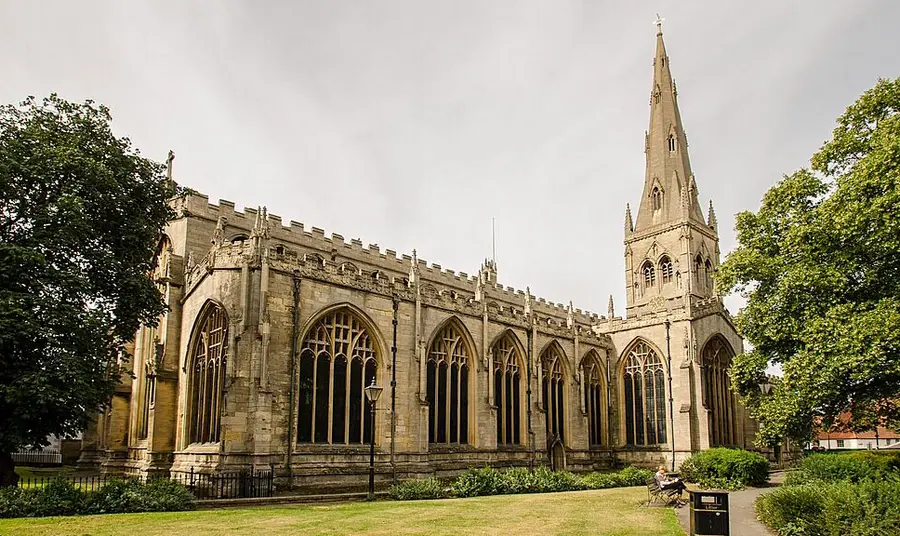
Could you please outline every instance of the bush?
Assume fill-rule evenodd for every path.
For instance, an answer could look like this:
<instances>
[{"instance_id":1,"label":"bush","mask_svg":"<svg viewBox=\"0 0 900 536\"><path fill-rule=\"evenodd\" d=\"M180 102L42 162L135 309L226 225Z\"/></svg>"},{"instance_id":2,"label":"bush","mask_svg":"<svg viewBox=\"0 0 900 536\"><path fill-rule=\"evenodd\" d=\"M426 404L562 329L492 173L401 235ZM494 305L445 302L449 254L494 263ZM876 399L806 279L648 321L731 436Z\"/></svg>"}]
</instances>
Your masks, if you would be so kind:
<instances>
[{"instance_id":1,"label":"bush","mask_svg":"<svg viewBox=\"0 0 900 536\"><path fill-rule=\"evenodd\" d=\"M43 487L29 488L8 488L0 489L0 518L48 516L63 516L67 515L188 510L193 508L194 497L184 486L167 479L156 480L146 485L137 480L115 478L96 491L86 492L63 480L56 480Z\"/></svg>"},{"instance_id":2,"label":"bush","mask_svg":"<svg viewBox=\"0 0 900 536\"><path fill-rule=\"evenodd\" d=\"M653 472L649 470L629 466L618 472L612 473L591 473L585 476L583 480L586 486L590 489L601 489L621 487L642 486L646 485L648 480L653 477Z\"/></svg>"},{"instance_id":3,"label":"bush","mask_svg":"<svg viewBox=\"0 0 900 536\"><path fill-rule=\"evenodd\" d=\"M390 488L390 497L396 500L410 500L439 499L448 497L448 491L438 479L433 478L417 479L409 480L395 485Z\"/></svg>"},{"instance_id":4,"label":"bush","mask_svg":"<svg viewBox=\"0 0 900 536\"><path fill-rule=\"evenodd\" d=\"M858 484L845 481L839 482L784 486L759 498L756 504L758 516L763 522L782 536L875 536L900 534L900 488L894 482L878 482L868 481Z\"/></svg>"},{"instance_id":5,"label":"bush","mask_svg":"<svg viewBox=\"0 0 900 536\"><path fill-rule=\"evenodd\" d=\"M693 455L682 463L680 467L681 478L686 481L697 483L704 487L726 487L726 489L738 489L747 485L761 485L768 481L768 461L759 454L743 450L724 448L713 448Z\"/></svg>"},{"instance_id":6,"label":"bush","mask_svg":"<svg viewBox=\"0 0 900 536\"><path fill-rule=\"evenodd\" d=\"M854 452L842 454L812 454L803 459L797 468L788 473L784 482L788 485L795 485L813 482L833 482L842 481L856 483L867 481L896 480L900 479L900 457L892 454L883 455L872 452Z\"/></svg>"},{"instance_id":7,"label":"bush","mask_svg":"<svg viewBox=\"0 0 900 536\"><path fill-rule=\"evenodd\" d=\"M488 467L479 469L471 468L462 474L452 483L450 488L453 496L458 497L470 497L503 494L503 483L501 473L495 469Z\"/></svg>"}]
</instances>

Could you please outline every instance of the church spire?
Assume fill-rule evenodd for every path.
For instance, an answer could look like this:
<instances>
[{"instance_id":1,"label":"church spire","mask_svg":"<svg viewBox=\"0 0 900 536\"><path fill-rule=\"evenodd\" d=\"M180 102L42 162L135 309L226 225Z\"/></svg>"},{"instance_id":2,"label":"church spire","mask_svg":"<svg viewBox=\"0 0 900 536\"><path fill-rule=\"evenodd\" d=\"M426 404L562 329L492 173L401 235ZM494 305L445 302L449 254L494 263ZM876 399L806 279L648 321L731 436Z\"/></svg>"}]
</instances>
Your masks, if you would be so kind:
<instances>
[{"instance_id":1,"label":"church spire","mask_svg":"<svg viewBox=\"0 0 900 536\"><path fill-rule=\"evenodd\" d=\"M691 188L693 176L687 149L687 143L677 101L677 93L670 68L662 31L662 19L657 17L656 51L653 63L654 72L650 95L650 123L645 142L646 172L643 193L634 227L635 233L651 227L684 218L705 224L696 195L696 188ZM681 193L683 188L687 195L686 206L682 208Z\"/></svg>"}]
</instances>

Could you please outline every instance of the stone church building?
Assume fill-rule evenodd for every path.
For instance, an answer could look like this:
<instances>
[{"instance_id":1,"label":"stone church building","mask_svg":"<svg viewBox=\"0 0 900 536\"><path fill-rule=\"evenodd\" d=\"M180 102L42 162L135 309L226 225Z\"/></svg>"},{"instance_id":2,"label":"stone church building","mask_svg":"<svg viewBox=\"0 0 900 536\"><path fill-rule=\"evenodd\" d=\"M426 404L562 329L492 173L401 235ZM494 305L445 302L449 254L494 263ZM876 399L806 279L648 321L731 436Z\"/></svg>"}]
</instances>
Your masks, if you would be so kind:
<instances>
[{"instance_id":1,"label":"stone church building","mask_svg":"<svg viewBox=\"0 0 900 536\"><path fill-rule=\"evenodd\" d=\"M369 441L374 435L378 481L428 475L446 476L473 466L526 466L542 464L579 471L632 463L645 465L678 462L696 451L718 445L751 446L756 428L729 387L728 367L743 343L712 282L720 257L716 218L711 205L703 217L662 31L657 33L643 192L635 217L625 208L624 251L627 302L624 316L617 316L611 299L607 315L593 314L501 285L497 266L489 259L473 274L453 271L415 257L342 237L248 207L240 213L229 200L211 204L205 195L194 194L176 202L177 215L158 246L159 264L153 276L170 307L156 328L141 328L133 342L132 376L123 378L110 407L84 435L81 464L101 467L104 472L138 474L230 471L274 466L280 482L302 489L360 488L366 481ZM364 388L374 382L383 388L372 423Z\"/></svg>"}]
</instances>

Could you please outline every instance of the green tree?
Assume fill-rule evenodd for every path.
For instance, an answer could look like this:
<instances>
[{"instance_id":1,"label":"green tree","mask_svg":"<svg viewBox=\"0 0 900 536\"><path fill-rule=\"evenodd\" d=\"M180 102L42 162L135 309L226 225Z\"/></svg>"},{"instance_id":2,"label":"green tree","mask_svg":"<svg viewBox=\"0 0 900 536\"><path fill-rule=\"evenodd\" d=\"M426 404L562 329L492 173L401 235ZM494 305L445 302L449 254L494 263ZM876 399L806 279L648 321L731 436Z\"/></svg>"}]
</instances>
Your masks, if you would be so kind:
<instances>
[{"instance_id":1,"label":"green tree","mask_svg":"<svg viewBox=\"0 0 900 536\"><path fill-rule=\"evenodd\" d=\"M829 426L842 411L849 411L857 428L869 428L878 422L900 426L897 401L900 397L900 113L900 79L879 81L840 116L832 136L811 159L811 167L786 176L766 193L758 213L742 212L736 218L739 245L719 268L718 283L720 292L739 290L749 299L737 318L738 328L754 349L734 359L733 382L762 426L759 443L773 445L782 437L810 438L816 417ZM770 364L781 365L784 375L768 396L761 395L757 386Z\"/></svg>"},{"instance_id":2,"label":"green tree","mask_svg":"<svg viewBox=\"0 0 900 536\"><path fill-rule=\"evenodd\" d=\"M40 102L30 98L18 105L0 106L0 486L16 484L11 453L28 445L45 445L48 434L71 435L83 430L89 418L109 402L120 373L119 364L125 345L141 324L153 324L166 306L148 275L155 265L155 247L167 222L175 215L168 202L177 190L164 176L162 165L143 158L128 139L113 135L109 110L90 101L76 105L53 95Z\"/></svg>"}]
</instances>

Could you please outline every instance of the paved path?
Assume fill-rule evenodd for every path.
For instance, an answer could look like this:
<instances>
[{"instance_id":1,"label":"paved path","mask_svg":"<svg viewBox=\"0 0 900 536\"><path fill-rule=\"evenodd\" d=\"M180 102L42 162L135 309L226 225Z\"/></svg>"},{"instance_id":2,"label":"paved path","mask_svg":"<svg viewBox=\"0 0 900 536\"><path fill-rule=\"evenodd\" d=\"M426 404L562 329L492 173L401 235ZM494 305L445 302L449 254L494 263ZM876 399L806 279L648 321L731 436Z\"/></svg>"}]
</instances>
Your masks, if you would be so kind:
<instances>
[{"instance_id":1,"label":"paved path","mask_svg":"<svg viewBox=\"0 0 900 536\"><path fill-rule=\"evenodd\" d=\"M757 497L783 482L783 473L779 472L771 475L769 487L759 488L749 488L729 494L731 521L731 532L733 536L772 536L772 534L756 517L754 504ZM676 510L676 514L682 527L689 535L690 513L690 508L688 504Z\"/></svg>"}]
</instances>

